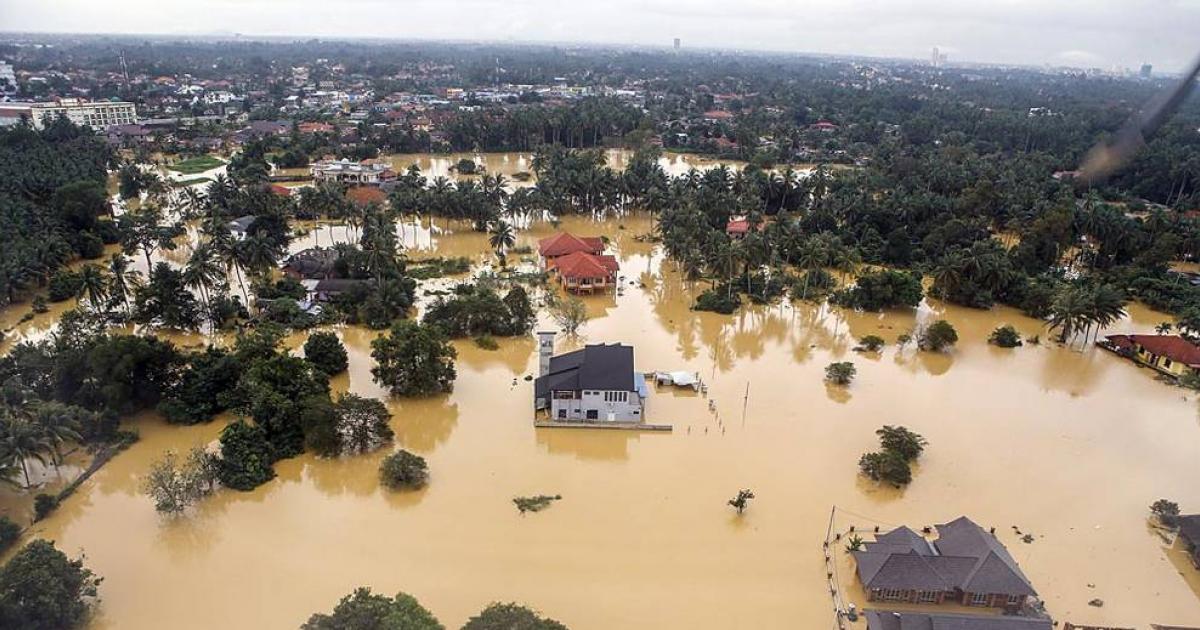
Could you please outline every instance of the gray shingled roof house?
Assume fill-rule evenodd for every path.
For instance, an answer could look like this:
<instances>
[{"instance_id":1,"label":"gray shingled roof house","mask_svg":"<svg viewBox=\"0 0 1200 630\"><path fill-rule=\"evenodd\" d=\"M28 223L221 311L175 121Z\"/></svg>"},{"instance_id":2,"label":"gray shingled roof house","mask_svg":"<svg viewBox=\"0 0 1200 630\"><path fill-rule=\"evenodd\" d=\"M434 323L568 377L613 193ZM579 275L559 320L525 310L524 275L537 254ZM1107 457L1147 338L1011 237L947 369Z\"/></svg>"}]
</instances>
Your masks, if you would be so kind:
<instances>
[{"instance_id":1,"label":"gray shingled roof house","mask_svg":"<svg viewBox=\"0 0 1200 630\"><path fill-rule=\"evenodd\" d=\"M907 527L901 527L879 536L854 553L857 574L870 601L889 601L938 604L950 602L971 606L1020 609L1036 592L1007 550L995 537L964 516L948 523L937 526L938 538L932 542Z\"/></svg>"},{"instance_id":2,"label":"gray shingled roof house","mask_svg":"<svg viewBox=\"0 0 1200 630\"><path fill-rule=\"evenodd\" d=\"M244 215L228 222L227 227L233 236L238 239L242 239L246 237L250 229L258 217L251 215Z\"/></svg>"},{"instance_id":3,"label":"gray shingled roof house","mask_svg":"<svg viewBox=\"0 0 1200 630\"><path fill-rule=\"evenodd\" d=\"M1179 536L1184 542L1190 554L1191 559L1195 567L1200 568L1200 514L1184 515L1177 518L1179 526Z\"/></svg>"},{"instance_id":4,"label":"gray shingled roof house","mask_svg":"<svg viewBox=\"0 0 1200 630\"><path fill-rule=\"evenodd\" d=\"M282 266L282 271L288 276L298 279L328 279L333 277L335 266L340 257L339 251L333 248L309 248L291 255Z\"/></svg>"},{"instance_id":5,"label":"gray shingled roof house","mask_svg":"<svg viewBox=\"0 0 1200 630\"><path fill-rule=\"evenodd\" d=\"M908 612L897 612L877 610L866 610L867 630L1051 630L1052 622L1048 619L998 615L975 615Z\"/></svg>"},{"instance_id":6,"label":"gray shingled roof house","mask_svg":"<svg viewBox=\"0 0 1200 630\"><path fill-rule=\"evenodd\" d=\"M580 421L641 422L648 393L643 375L635 372L633 347L618 344L606 345L588 345L582 349L556 356L550 356L553 346L553 333L539 333L541 362L538 376L535 381L535 410L547 409L553 421Z\"/></svg>"}]
</instances>

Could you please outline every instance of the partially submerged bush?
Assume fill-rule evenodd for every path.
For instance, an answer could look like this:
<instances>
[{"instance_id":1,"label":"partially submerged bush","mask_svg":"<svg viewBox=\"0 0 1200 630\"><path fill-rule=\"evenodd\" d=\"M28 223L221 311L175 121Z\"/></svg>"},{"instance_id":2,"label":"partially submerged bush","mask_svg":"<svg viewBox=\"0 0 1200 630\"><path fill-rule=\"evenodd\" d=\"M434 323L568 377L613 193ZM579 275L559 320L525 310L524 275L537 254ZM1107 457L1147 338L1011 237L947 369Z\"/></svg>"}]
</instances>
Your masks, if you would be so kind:
<instances>
[{"instance_id":1,"label":"partially submerged bush","mask_svg":"<svg viewBox=\"0 0 1200 630\"><path fill-rule=\"evenodd\" d=\"M885 340L877 335L866 335L859 340L859 344L855 349L859 351L868 352L877 352L882 349L885 344Z\"/></svg>"},{"instance_id":2,"label":"partially submerged bush","mask_svg":"<svg viewBox=\"0 0 1200 630\"><path fill-rule=\"evenodd\" d=\"M1152 513L1164 526L1173 527L1176 525L1180 510L1179 506L1176 502L1165 499L1159 499L1152 504L1150 508Z\"/></svg>"},{"instance_id":3,"label":"partially submerged bush","mask_svg":"<svg viewBox=\"0 0 1200 630\"><path fill-rule=\"evenodd\" d=\"M512 500L522 515L528 511L536 512L546 508L554 501L561 500L561 495L537 495L526 497L517 497Z\"/></svg>"},{"instance_id":4,"label":"partially submerged bush","mask_svg":"<svg viewBox=\"0 0 1200 630\"><path fill-rule=\"evenodd\" d=\"M852 381L856 374L856 368L852 362L835 362L828 365L825 369L825 380L837 385L848 385Z\"/></svg>"},{"instance_id":5,"label":"partially submerged bush","mask_svg":"<svg viewBox=\"0 0 1200 630\"><path fill-rule=\"evenodd\" d=\"M415 489L424 486L428 480L428 473L426 461L421 457L404 450L400 450L385 458L380 464L380 480L383 485L393 490L406 489Z\"/></svg>"},{"instance_id":6,"label":"partially submerged bush","mask_svg":"<svg viewBox=\"0 0 1200 630\"><path fill-rule=\"evenodd\" d=\"M864 454L860 459L859 466L863 474L876 481L886 481L897 487L901 487L911 482L912 478L910 462L918 457L923 451L928 442L921 436L901 426L895 427L886 425L875 432L880 437L881 451Z\"/></svg>"},{"instance_id":7,"label":"partially submerged bush","mask_svg":"<svg viewBox=\"0 0 1200 630\"><path fill-rule=\"evenodd\" d=\"M717 289L709 289L698 295L693 310L713 312L723 314L731 314L737 309L740 304L739 294L735 292L731 293Z\"/></svg>"},{"instance_id":8,"label":"partially submerged bush","mask_svg":"<svg viewBox=\"0 0 1200 630\"><path fill-rule=\"evenodd\" d=\"M444 630L444 626L412 596L400 592L392 598L381 595L373 594L369 588L360 587L351 594L342 598L330 614L319 613L313 614L300 630L349 630L353 629L390 630Z\"/></svg>"},{"instance_id":9,"label":"partially submerged bush","mask_svg":"<svg viewBox=\"0 0 1200 630\"><path fill-rule=\"evenodd\" d=\"M200 447L194 447L181 462L175 452L167 451L163 458L153 463L148 473L142 480L142 491L154 500L156 510L163 513L180 513L204 496L212 492L217 481L217 469L216 458Z\"/></svg>"},{"instance_id":10,"label":"partially submerged bush","mask_svg":"<svg viewBox=\"0 0 1200 630\"><path fill-rule=\"evenodd\" d=\"M1004 325L993 330L989 337L988 342L999 347L1006 348L1014 348L1022 345L1022 340L1020 335L1012 325Z\"/></svg>"},{"instance_id":11,"label":"partially submerged bush","mask_svg":"<svg viewBox=\"0 0 1200 630\"><path fill-rule=\"evenodd\" d=\"M939 352L954 345L958 340L957 332L950 323L945 320L938 320L919 331L917 335L918 348L925 350Z\"/></svg>"}]
</instances>

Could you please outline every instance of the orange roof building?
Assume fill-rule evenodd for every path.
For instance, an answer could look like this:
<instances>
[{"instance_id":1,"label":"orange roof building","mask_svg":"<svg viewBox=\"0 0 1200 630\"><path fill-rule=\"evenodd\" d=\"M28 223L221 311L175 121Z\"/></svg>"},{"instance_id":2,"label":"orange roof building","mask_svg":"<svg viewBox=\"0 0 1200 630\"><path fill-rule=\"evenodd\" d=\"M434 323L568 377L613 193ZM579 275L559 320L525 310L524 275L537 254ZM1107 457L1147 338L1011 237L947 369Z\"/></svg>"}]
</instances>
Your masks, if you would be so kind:
<instances>
[{"instance_id":1,"label":"orange roof building","mask_svg":"<svg viewBox=\"0 0 1200 630\"><path fill-rule=\"evenodd\" d=\"M727 235L734 239L741 239L751 231L751 222L745 217L733 217L728 222L726 228ZM760 223L754 231L762 231L763 227Z\"/></svg>"},{"instance_id":2,"label":"orange roof building","mask_svg":"<svg viewBox=\"0 0 1200 630\"><path fill-rule=\"evenodd\" d=\"M553 236L542 239L538 243L539 254L548 262L559 257L578 252L588 253L594 255L601 255L605 246L602 239L598 237L577 237L569 233L562 232Z\"/></svg>"},{"instance_id":3,"label":"orange roof building","mask_svg":"<svg viewBox=\"0 0 1200 630\"><path fill-rule=\"evenodd\" d=\"M359 206L366 206L372 204L382 204L386 202L387 198L387 194L380 188L372 186L358 186L346 190L346 198L353 203Z\"/></svg>"},{"instance_id":4,"label":"orange roof building","mask_svg":"<svg viewBox=\"0 0 1200 630\"><path fill-rule=\"evenodd\" d=\"M561 285L569 291L578 293L583 292L591 293L597 290L603 290L616 284L619 264L614 256L577 251L547 261L547 268L557 276Z\"/></svg>"}]
</instances>

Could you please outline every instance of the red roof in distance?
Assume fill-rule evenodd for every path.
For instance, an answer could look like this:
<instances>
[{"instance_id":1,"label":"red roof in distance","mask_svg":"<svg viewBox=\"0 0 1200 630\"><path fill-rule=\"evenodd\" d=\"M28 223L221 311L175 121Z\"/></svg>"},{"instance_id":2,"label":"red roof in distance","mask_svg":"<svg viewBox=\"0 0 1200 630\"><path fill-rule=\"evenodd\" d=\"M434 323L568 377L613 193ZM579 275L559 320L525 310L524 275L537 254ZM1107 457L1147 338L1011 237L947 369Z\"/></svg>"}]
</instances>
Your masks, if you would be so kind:
<instances>
[{"instance_id":1,"label":"red roof in distance","mask_svg":"<svg viewBox=\"0 0 1200 630\"><path fill-rule=\"evenodd\" d=\"M357 205L364 206L368 205L372 203L381 204L385 202L387 198L386 193L378 187L368 186L359 186L347 190L346 194L346 198Z\"/></svg>"}]
</instances>

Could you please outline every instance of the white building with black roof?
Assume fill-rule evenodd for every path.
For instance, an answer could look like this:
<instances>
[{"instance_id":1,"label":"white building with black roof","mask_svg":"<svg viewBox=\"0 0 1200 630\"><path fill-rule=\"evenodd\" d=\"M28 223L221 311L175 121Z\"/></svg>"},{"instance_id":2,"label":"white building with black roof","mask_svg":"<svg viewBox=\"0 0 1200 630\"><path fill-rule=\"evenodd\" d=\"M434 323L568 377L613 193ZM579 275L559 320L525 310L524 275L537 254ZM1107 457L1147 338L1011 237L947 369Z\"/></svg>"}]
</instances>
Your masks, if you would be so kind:
<instances>
[{"instance_id":1,"label":"white building with black roof","mask_svg":"<svg viewBox=\"0 0 1200 630\"><path fill-rule=\"evenodd\" d=\"M547 410L550 420L561 422L643 422L648 391L644 376L634 370L634 356L632 347L619 344L595 344L553 357L554 332L540 332L539 337L539 375L535 381L535 410Z\"/></svg>"}]
</instances>

